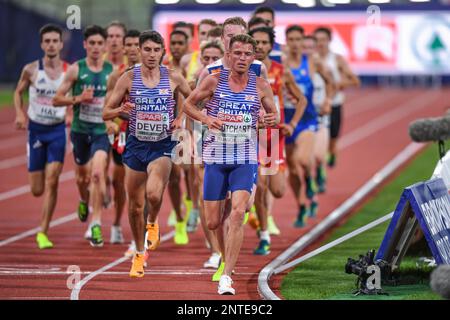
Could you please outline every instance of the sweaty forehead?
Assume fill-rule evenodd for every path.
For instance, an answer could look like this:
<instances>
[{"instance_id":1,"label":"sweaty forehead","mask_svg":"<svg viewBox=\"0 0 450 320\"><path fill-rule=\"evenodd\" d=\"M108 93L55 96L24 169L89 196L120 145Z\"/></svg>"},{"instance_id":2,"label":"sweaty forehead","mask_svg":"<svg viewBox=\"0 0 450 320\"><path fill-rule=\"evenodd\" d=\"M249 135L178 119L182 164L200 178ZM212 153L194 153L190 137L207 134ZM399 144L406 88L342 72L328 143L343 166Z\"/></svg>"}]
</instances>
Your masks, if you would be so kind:
<instances>
[{"instance_id":1,"label":"sweaty forehead","mask_svg":"<svg viewBox=\"0 0 450 320\"><path fill-rule=\"evenodd\" d=\"M149 40L145 41L142 45L143 49L144 47L149 48L162 48L162 45L158 43L152 41L152 40Z\"/></svg>"},{"instance_id":2,"label":"sweaty forehead","mask_svg":"<svg viewBox=\"0 0 450 320\"><path fill-rule=\"evenodd\" d=\"M91 35L93 36L88 37L87 41L102 42L104 42L105 39L100 35L98 34L94 34L96 35Z\"/></svg>"},{"instance_id":3,"label":"sweaty forehead","mask_svg":"<svg viewBox=\"0 0 450 320\"><path fill-rule=\"evenodd\" d=\"M231 48L231 50L236 51L234 50L247 51L252 51L253 53L253 45L249 43L238 42L234 42Z\"/></svg>"},{"instance_id":4,"label":"sweaty forehead","mask_svg":"<svg viewBox=\"0 0 450 320\"><path fill-rule=\"evenodd\" d=\"M231 33L234 35L238 34L242 34L245 33L245 29L244 26L240 25L234 25L229 24L231 25L226 25L224 28L224 34L226 35Z\"/></svg>"}]
</instances>

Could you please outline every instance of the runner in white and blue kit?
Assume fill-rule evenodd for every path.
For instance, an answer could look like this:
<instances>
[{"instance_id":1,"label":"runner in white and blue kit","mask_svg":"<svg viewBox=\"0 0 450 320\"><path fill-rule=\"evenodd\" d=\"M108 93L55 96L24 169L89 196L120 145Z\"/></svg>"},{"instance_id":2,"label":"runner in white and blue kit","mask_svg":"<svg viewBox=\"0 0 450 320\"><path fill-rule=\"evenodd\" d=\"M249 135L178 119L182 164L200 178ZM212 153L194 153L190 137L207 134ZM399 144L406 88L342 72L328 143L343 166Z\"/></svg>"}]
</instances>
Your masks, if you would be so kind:
<instances>
[{"instance_id":1,"label":"runner in white and blue kit","mask_svg":"<svg viewBox=\"0 0 450 320\"><path fill-rule=\"evenodd\" d=\"M258 117L261 105L267 112L262 119L265 125L271 127L279 123L279 117L269 83L248 69L255 59L256 41L246 34L240 34L231 38L229 48L227 53L230 69L224 68L218 72L207 76L192 93L185 103L185 113L193 119L208 125L208 130L203 142L202 156L205 164L204 189L204 206L208 228L214 230L222 226L225 219L229 219L229 228L228 233L225 237L225 267L219 282L218 294L235 294L232 284L231 275L237 260L243 239L243 220L248 201L252 192L257 163L257 137L256 133ZM229 190L231 194L231 212L228 217L224 216L222 208ZM201 103L208 99L206 107L207 115L199 109Z\"/></svg>"},{"instance_id":2,"label":"runner in white and blue kit","mask_svg":"<svg viewBox=\"0 0 450 320\"><path fill-rule=\"evenodd\" d=\"M164 52L164 40L157 31L146 31L139 36L139 48L142 63L123 74L119 79L110 97L106 103L103 114L104 118L116 117L124 113L129 115L129 134L123 155L123 160L126 172L126 187L129 200L129 219L136 246L136 251L129 277L144 277L145 249L155 250L159 244L160 240L159 226L157 220L162 201L164 191L167 185L172 166L172 150L176 144L172 139L172 130L181 128L183 114L182 110L178 110L178 117L174 118L176 103L173 95L177 90L186 98L191 92L187 82L180 73L160 65ZM148 207L147 231L144 239L144 204L146 200ZM129 102L122 103L125 95L129 95Z\"/></svg>"},{"instance_id":3,"label":"runner in white and blue kit","mask_svg":"<svg viewBox=\"0 0 450 320\"><path fill-rule=\"evenodd\" d=\"M63 166L66 143L66 134L65 127L66 107L54 107L52 100L58 87L63 80L68 64L60 59L60 52L63 48L62 29L54 25L44 25L40 31L41 47L44 52L44 57L25 66L23 70L14 95L14 104L16 112L15 124L17 129L26 129L26 119L22 96L28 88L29 92L28 125L28 139L27 148L29 179L32 194L37 197L44 194L44 199L40 229L36 236L37 245L41 249L52 248L53 244L48 238L47 234L52 216L56 205L58 181Z\"/></svg>"}]
</instances>

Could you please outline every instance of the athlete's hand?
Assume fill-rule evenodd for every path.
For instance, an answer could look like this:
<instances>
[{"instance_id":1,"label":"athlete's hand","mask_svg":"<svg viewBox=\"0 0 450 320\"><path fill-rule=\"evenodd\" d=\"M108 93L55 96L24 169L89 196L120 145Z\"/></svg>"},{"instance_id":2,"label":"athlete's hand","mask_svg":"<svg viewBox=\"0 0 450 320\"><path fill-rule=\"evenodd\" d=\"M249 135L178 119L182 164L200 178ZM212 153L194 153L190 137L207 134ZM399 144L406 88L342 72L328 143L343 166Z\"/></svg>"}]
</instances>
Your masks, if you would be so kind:
<instances>
[{"instance_id":1,"label":"athlete's hand","mask_svg":"<svg viewBox=\"0 0 450 320\"><path fill-rule=\"evenodd\" d=\"M178 117L174 119L171 126L171 129L175 130L177 129L181 129L183 124L183 119L184 121L183 117Z\"/></svg>"},{"instance_id":2,"label":"athlete's hand","mask_svg":"<svg viewBox=\"0 0 450 320\"><path fill-rule=\"evenodd\" d=\"M212 129L221 130L223 125L223 121L220 120L216 118L212 117L208 117L206 124L210 130Z\"/></svg>"},{"instance_id":3,"label":"athlete's hand","mask_svg":"<svg viewBox=\"0 0 450 320\"><path fill-rule=\"evenodd\" d=\"M320 115L324 115L332 113L331 112L331 100L327 98L320 108Z\"/></svg>"},{"instance_id":4,"label":"athlete's hand","mask_svg":"<svg viewBox=\"0 0 450 320\"><path fill-rule=\"evenodd\" d=\"M127 101L127 102L121 104L120 109L120 114L125 114L129 116L132 110L134 109L135 105L132 103Z\"/></svg>"},{"instance_id":5,"label":"athlete's hand","mask_svg":"<svg viewBox=\"0 0 450 320\"><path fill-rule=\"evenodd\" d=\"M94 89L92 88L85 88L79 97L80 101L83 102L89 102L93 100L94 94Z\"/></svg>"},{"instance_id":6,"label":"athlete's hand","mask_svg":"<svg viewBox=\"0 0 450 320\"><path fill-rule=\"evenodd\" d=\"M65 122L66 127L70 127L73 121L73 114L71 113L66 113Z\"/></svg>"},{"instance_id":7,"label":"athlete's hand","mask_svg":"<svg viewBox=\"0 0 450 320\"><path fill-rule=\"evenodd\" d=\"M118 134L119 132L119 127L115 122L111 121L105 121L106 128L107 130L107 134L109 135L114 134Z\"/></svg>"},{"instance_id":8,"label":"athlete's hand","mask_svg":"<svg viewBox=\"0 0 450 320\"><path fill-rule=\"evenodd\" d=\"M15 125L16 129L21 130L27 129L26 128L26 117L23 111L17 113L15 121Z\"/></svg>"},{"instance_id":9,"label":"athlete's hand","mask_svg":"<svg viewBox=\"0 0 450 320\"><path fill-rule=\"evenodd\" d=\"M267 113L263 116L264 122L264 123L267 127L271 127L275 126L278 122L278 117L277 113Z\"/></svg>"},{"instance_id":10,"label":"athlete's hand","mask_svg":"<svg viewBox=\"0 0 450 320\"><path fill-rule=\"evenodd\" d=\"M293 135L294 129L290 124L282 123L283 124L279 124L279 129L280 127L281 132L283 135L289 137Z\"/></svg>"}]
</instances>

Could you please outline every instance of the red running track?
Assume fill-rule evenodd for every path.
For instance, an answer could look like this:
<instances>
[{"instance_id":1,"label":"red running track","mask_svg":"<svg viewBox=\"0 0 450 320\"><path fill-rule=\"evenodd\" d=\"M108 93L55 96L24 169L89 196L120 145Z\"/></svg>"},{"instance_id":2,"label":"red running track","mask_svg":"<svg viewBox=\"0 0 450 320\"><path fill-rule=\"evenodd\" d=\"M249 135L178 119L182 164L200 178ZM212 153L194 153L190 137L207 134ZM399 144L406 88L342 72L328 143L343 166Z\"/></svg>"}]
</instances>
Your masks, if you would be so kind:
<instances>
[{"instance_id":1,"label":"red running track","mask_svg":"<svg viewBox=\"0 0 450 320\"><path fill-rule=\"evenodd\" d=\"M257 289L257 275L263 267L349 197L392 158L410 143L407 131L408 123L417 118L442 115L448 105L449 90L365 89L349 92L344 111L344 122L337 167L328 171L327 194L320 196L318 217L309 220L306 228L298 229L291 227L297 212L291 191L289 189L284 198L276 201L274 208L274 217L282 232L281 236L273 236L271 254L263 257L253 255L252 251L257 244L257 237L253 229L246 227L244 242L233 278L237 295L222 297L216 293L217 284L210 281L213 270L202 269L203 263L210 255L205 246L201 228L191 235L188 246L176 246L171 239L163 242L156 252L151 252L145 277L140 279L129 279L130 262L122 258L127 245L112 245L108 243L113 212L110 208L104 213L103 224L105 243L104 248L93 248L82 238L87 225L80 222L73 215L78 203L78 194L72 174L74 168L72 154L68 154L64 168L64 181L60 182L58 202L54 217L60 224L50 229L49 236L55 245L54 249L43 251L37 249L33 232L22 234L38 226L42 200L32 197L28 191L25 155L26 132L16 132L12 124L14 117L12 108L0 111L0 299L149 299L177 299L184 300L207 299L260 299ZM74 264L81 269L82 287L78 290L68 289L73 280L65 270ZM170 205L166 194L160 215L161 235L169 233L172 229L166 225ZM122 223L127 244L132 239L125 212ZM271 283L277 295L282 275L274 278ZM69 216L65 221L60 219Z\"/></svg>"}]
</instances>

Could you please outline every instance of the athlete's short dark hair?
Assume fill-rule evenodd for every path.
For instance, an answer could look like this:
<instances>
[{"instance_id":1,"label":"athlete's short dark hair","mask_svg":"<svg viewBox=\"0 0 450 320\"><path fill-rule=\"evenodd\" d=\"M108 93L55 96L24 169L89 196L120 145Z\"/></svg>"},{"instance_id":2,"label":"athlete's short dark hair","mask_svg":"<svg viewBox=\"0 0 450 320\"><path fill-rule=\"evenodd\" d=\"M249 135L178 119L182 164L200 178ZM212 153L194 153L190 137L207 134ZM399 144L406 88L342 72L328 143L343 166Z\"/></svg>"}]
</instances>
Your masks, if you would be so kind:
<instances>
[{"instance_id":1,"label":"athlete's short dark hair","mask_svg":"<svg viewBox=\"0 0 450 320\"><path fill-rule=\"evenodd\" d=\"M156 32L158 31L151 30L147 30L147 31L142 32L139 37L139 45L141 48L143 44L147 41L151 41L155 43L160 44L164 51L164 40L160 33Z\"/></svg>"},{"instance_id":2,"label":"athlete's short dark hair","mask_svg":"<svg viewBox=\"0 0 450 320\"><path fill-rule=\"evenodd\" d=\"M205 50L211 48L215 48L219 50L222 54L223 55L225 50L224 49L223 45L220 41L214 40L211 41L203 42L200 47L201 53L202 55L204 51Z\"/></svg>"},{"instance_id":3,"label":"athlete's short dark hair","mask_svg":"<svg viewBox=\"0 0 450 320\"><path fill-rule=\"evenodd\" d=\"M194 28L195 30L194 24L183 21L178 21L173 24L173 29L182 28L189 28L191 32L192 35L194 35Z\"/></svg>"},{"instance_id":4,"label":"athlete's short dark hair","mask_svg":"<svg viewBox=\"0 0 450 320\"><path fill-rule=\"evenodd\" d=\"M322 32L326 34L331 41L332 36L332 32L330 28L322 26L320 27L319 27L314 30L314 34L316 34L320 32Z\"/></svg>"},{"instance_id":5,"label":"athlete's short dark hair","mask_svg":"<svg viewBox=\"0 0 450 320\"><path fill-rule=\"evenodd\" d=\"M286 29L285 34L286 36L290 33L294 31L298 31L299 32L303 35L304 35L304 28L302 26L298 25L292 25L290 26Z\"/></svg>"},{"instance_id":6,"label":"athlete's short dark hair","mask_svg":"<svg viewBox=\"0 0 450 320\"><path fill-rule=\"evenodd\" d=\"M274 11L271 7L265 6L259 6L261 7L257 7L253 13L253 17L254 16L257 14L267 12L271 13L272 17L272 19L273 21L275 17L275 13Z\"/></svg>"},{"instance_id":7,"label":"athlete's short dark hair","mask_svg":"<svg viewBox=\"0 0 450 320\"><path fill-rule=\"evenodd\" d=\"M253 26L259 24L265 24L263 25L267 26L267 21L264 19L260 17L253 16L249 21L248 23L248 27L249 31L252 27Z\"/></svg>"},{"instance_id":8,"label":"athlete's short dark hair","mask_svg":"<svg viewBox=\"0 0 450 320\"><path fill-rule=\"evenodd\" d=\"M188 36L185 32L181 30L175 30L177 29L173 30L170 34L170 38L171 40L172 36L177 35L182 35L185 39L186 43L188 40Z\"/></svg>"},{"instance_id":9,"label":"athlete's short dark hair","mask_svg":"<svg viewBox=\"0 0 450 320\"><path fill-rule=\"evenodd\" d=\"M260 27L252 30L248 33L252 38L254 34L258 32L266 33L268 36L272 47L273 47L275 40L275 33L272 27Z\"/></svg>"},{"instance_id":10,"label":"athlete's short dark hair","mask_svg":"<svg viewBox=\"0 0 450 320\"><path fill-rule=\"evenodd\" d=\"M220 26L217 26L208 31L207 37L221 37L222 35L222 29L224 29Z\"/></svg>"},{"instance_id":11,"label":"athlete's short dark hair","mask_svg":"<svg viewBox=\"0 0 450 320\"><path fill-rule=\"evenodd\" d=\"M43 35L50 32L55 32L59 34L60 36L61 41L62 39L62 35L63 31L62 28L54 24L47 24L43 26L42 26L39 31L40 39L41 43L43 40Z\"/></svg>"},{"instance_id":12,"label":"athlete's short dark hair","mask_svg":"<svg viewBox=\"0 0 450 320\"><path fill-rule=\"evenodd\" d=\"M128 30L124 37L124 43L127 38L139 38L139 37L141 33L141 32L135 29L132 29Z\"/></svg>"},{"instance_id":13,"label":"athlete's short dark hair","mask_svg":"<svg viewBox=\"0 0 450 320\"><path fill-rule=\"evenodd\" d=\"M253 46L253 50L255 53L257 45L257 44L255 40L250 36L247 34L239 34L237 35L236 35L231 38L229 47L231 51L231 49L234 43L239 42L246 44L250 44Z\"/></svg>"},{"instance_id":14,"label":"athlete's short dark hair","mask_svg":"<svg viewBox=\"0 0 450 320\"><path fill-rule=\"evenodd\" d=\"M100 26L96 25L89 25L91 26L87 26L84 31L84 40L87 40L90 36L97 35L97 34L101 36L106 40L107 38L107 33L105 29Z\"/></svg>"},{"instance_id":15,"label":"athlete's short dark hair","mask_svg":"<svg viewBox=\"0 0 450 320\"><path fill-rule=\"evenodd\" d=\"M125 36L127 33L127 29L124 23L121 22L117 20L113 20L115 21L111 21L106 28L107 33L110 27L118 27L122 29Z\"/></svg>"}]
</instances>

